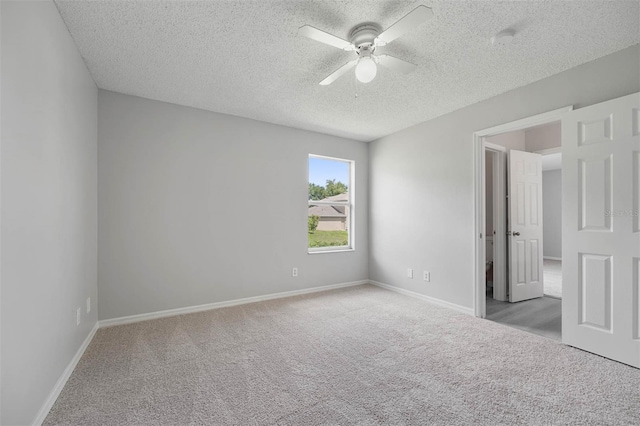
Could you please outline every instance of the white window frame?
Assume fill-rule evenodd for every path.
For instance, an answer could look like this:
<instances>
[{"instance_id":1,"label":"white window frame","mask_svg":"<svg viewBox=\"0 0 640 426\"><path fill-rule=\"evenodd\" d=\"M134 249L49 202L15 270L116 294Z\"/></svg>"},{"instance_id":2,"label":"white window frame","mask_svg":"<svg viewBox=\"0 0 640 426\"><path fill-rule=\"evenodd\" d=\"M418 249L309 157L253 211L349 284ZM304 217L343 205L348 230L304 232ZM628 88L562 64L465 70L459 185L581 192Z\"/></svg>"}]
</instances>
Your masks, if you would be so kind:
<instances>
[{"instance_id":1,"label":"white window frame","mask_svg":"<svg viewBox=\"0 0 640 426\"><path fill-rule=\"evenodd\" d=\"M355 198L355 161L347 159L326 156L313 154L309 154L307 160L307 198L308 198L309 170L309 158L315 158L343 162L348 164L349 170L349 181L347 183L349 199L346 201L336 201L332 202L313 200L308 199L308 203L307 214L308 216L308 208L312 205L344 206L348 212L347 218L348 244L344 246L314 247L308 247L308 238L307 241L308 254L330 253L355 251Z\"/></svg>"}]
</instances>

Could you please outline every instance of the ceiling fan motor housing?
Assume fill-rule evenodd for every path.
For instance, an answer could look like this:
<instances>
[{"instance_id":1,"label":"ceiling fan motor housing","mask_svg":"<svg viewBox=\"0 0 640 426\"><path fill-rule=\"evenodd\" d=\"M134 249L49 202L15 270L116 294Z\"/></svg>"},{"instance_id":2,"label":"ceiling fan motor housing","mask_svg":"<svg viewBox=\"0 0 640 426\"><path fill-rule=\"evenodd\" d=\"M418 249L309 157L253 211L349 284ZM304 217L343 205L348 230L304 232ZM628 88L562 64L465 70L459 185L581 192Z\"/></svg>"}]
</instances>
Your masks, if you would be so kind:
<instances>
[{"instance_id":1,"label":"ceiling fan motor housing","mask_svg":"<svg viewBox=\"0 0 640 426\"><path fill-rule=\"evenodd\" d=\"M363 23L356 26L351 30L350 35L350 41L355 47L359 49L363 48L368 49L373 47L374 41L377 36L381 33L381 28L377 24L373 23Z\"/></svg>"}]
</instances>

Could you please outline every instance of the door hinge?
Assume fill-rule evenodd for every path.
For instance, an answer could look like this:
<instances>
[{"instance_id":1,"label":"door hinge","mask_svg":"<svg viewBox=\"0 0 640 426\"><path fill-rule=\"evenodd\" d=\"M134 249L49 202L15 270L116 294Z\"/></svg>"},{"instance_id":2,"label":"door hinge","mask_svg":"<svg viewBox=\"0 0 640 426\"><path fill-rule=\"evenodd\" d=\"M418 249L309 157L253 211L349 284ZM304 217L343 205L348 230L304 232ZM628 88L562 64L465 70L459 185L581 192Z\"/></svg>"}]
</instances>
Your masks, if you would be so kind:
<instances>
[{"instance_id":1,"label":"door hinge","mask_svg":"<svg viewBox=\"0 0 640 426\"><path fill-rule=\"evenodd\" d=\"M481 232L480 234L480 238L481 240L483 235Z\"/></svg>"}]
</instances>

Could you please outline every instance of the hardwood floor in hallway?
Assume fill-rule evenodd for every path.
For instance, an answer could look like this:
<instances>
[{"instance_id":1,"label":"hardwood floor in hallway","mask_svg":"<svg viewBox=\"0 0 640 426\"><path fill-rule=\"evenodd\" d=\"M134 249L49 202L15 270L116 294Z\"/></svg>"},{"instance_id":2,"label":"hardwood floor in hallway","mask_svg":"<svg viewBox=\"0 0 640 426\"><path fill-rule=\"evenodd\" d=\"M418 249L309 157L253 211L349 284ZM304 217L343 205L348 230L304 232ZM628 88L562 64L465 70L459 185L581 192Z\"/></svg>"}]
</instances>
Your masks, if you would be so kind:
<instances>
[{"instance_id":1,"label":"hardwood floor in hallway","mask_svg":"<svg viewBox=\"0 0 640 426\"><path fill-rule=\"evenodd\" d=\"M498 301L490 297L486 297L486 319L523 330L529 332L559 341L561 341L561 308L562 300L556 298L544 296L545 297L514 303Z\"/></svg>"}]
</instances>

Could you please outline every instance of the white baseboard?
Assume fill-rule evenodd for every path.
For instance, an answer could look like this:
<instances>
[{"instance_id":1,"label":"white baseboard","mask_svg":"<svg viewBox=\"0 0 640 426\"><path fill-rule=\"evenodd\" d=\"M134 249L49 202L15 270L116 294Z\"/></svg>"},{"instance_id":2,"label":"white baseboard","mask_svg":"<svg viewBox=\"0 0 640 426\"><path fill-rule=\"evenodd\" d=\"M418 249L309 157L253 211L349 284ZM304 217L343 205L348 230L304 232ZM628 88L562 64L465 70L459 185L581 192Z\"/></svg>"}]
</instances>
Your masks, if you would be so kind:
<instances>
[{"instance_id":1,"label":"white baseboard","mask_svg":"<svg viewBox=\"0 0 640 426\"><path fill-rule=\"evenodd\" d=\"M475 316L473 308L468 308L460 305L445 301L415 292L390 285L375 281L369 279L369 283L376 286L392 291L405 295L423 300L436 305L454 310L471 316Z\"/></svg>"},{"instance_id":2,"label":"white baseboard","mask_svg":"<svg viewBox=\"0 0 640 426\"><path fill-rule=\"evenodd\" d=\"M288 297L366 284L369 284L369 280L362 280L360 281L341 283L324 286L265 295L208 304L181 308L143 314L98 321L84 341L56 383L45 402L42 406L32 424L38 426L42 424L53 406L86 349L89 345L99 328L125 324L178 315L198 312L208 310Z\"/></svg>"},{"instance_id":3,"label":"white baseboard","mask_svg":"<svg viewBox=\"0 0 640 426\"><path fill-rule=\"evenodd\" d=\"M543 256L543 259L553 260L560 261L563 259L560 257Z\"/></svg>"},{"instance_id":4,"label":"white baseboard","mask_svg":"<svg viewBox=\"0 0 640 426\"><path fill-rule=\"evenodd\" d=\"M366 284L370 283L369 279L360 281L350 282L290 291L252 297L219 302L173 309L129 316L121 317L99 321L100 328L133 323L155 319L193 313L227 307L276 299L300 295Z\"/></svg>"},{"instance_id":5,"label":"white baseboard","mask_svg":"<svg viewBox=\"0 0 640 426\"><path fill-rule=\"evenodd\" d=\"M350 282L290 291L220 302L174 309L111 319L98 321L94 326L56 383L45 402L42 406L32 424L38 426L42 424L64 387L82 356L99 328L127 324L154 319L199 312L209 310L288 297L313 293L367 284L371 284L395 292L420 299L439 306L455 310L473 316L474 313L472 309L414 292L371 280L363 280Z\"/></svg>"},{"instance_id":6,"label":"white baseboard","mask_svg":"<svg viewBox=\"0 0 640 426\"><path fill-rule=\"evenodd\" d=\"M32 424L35 426L41 425L44 421L50 410L53 406L75 368L87 348L95 335L99 327L99 323L97 321L96 323L70 362L65 369L39 411Z\"/></svg>"}]
</instances>

